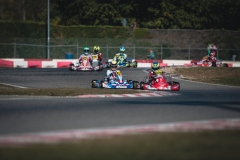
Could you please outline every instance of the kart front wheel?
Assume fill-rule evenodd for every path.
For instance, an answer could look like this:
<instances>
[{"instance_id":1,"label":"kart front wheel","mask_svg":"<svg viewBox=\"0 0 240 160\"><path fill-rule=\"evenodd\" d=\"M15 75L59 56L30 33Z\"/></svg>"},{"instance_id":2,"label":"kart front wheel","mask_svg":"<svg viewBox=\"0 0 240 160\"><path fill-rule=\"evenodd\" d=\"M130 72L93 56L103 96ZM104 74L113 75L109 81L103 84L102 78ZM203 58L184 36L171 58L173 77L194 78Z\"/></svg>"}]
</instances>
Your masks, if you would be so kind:
<instances>
[{"instance_id":1,"label":"kart front wheel","mask_svg":"<svg viewBox=\"0 0 240 160\"><path fill-rule=\"evenodd\" d=\"M99 86L98 80L92 80L91 85L92 88L98 88Z\"/></svg>"},{"instance_id":2,"label":"kart front wheel","mask_svg":"<svg viewBox=\"0 0 240 160\"><path fill-rule=\"evenodd\" d=\"M144 90L144 85L149 83L141 82L140 83L140 89L143 90Z\"/></svg>"},{"instance_id":3,"label":"kart front wheel","mask_svg":"<svg viewBox=\"0 0 240 160\"><path fill-rule=\"evenodd\" d=\"M104 81L101 81L99 85L101 87L99 88L104 88L103 85Z\"/></svg>"},{"instance_id":4,"label":"kart front wheel","mask_svg":"<svg viewBox=\"0 0 240 160\"><path fill-rule=\"evenodd\" d=\"M179 91L180 89L180 83L178 82L173 81L172 86L172 90L175 91Z\"/></svg>"}]
</instances>

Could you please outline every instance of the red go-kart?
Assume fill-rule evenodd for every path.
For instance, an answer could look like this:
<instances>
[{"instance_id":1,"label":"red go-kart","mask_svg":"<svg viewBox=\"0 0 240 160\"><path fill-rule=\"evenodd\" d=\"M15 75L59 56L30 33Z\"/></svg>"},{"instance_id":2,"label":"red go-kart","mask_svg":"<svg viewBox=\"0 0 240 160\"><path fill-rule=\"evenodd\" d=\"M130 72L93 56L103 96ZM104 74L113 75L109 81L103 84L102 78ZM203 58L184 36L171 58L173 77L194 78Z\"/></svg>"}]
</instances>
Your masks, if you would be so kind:
<instances>
[{"instance_id":1,"label":"red go-kart","mask_svg":"<svg viewBox=\"0 0 240 160\"><path fill-rule=\"evenodd\" d=\"M179 82L171 81L173 82L168 82L166 77L162 74L158 75L156 75L155 78L152 79L144 82L140 82L140 89L145 90L164 90L179 91L180 89L180 84Z\"/></svg>"}]
</instances>

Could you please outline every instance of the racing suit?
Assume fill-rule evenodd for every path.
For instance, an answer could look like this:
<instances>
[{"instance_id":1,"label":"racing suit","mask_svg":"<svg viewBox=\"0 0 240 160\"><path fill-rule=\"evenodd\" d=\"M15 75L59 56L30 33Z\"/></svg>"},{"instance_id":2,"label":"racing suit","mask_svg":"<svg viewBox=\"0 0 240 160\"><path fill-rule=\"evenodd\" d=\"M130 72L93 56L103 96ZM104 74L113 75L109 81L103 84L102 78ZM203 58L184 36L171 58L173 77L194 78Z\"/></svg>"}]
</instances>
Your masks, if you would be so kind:
<instances>
[{"instance_id":1,"label":"racing suit","mask_svg":"<svg viewBox=\"0 0 240 160\"><path fill-rule=\"evenodd\" d=\"M80 54L79 61L80 65L81 64L84 58L87 57L87 61L91 64L92 67L92 55L90 54L87 55L83 54L81 56Z\"/></svg>"},{"instance_id":2,"label":"racing suit","mask_svg":"<svg viewBox=\"0 0 240 160\"><path fill-rule=\"evenodd\" d=\"M118 65L121 61L119 60L123 59L124 62L127 62L127 54L123 53L118 53L114 56L113 60L118 62L117 63Z\"/></svg>"},{"instance_id":3,"label":"racing suit","mask_svg":"<svg viewBox=\"0 0 240 160\"><path fill-rule=\"evenodd\" d=\"M107 80L108 81L111 83L115 83L114 82L116 79L117 78L113 76L113 72L120 72L120 70L107 70L106 75L106 77L105 77Z\"/></svg>"},{"instance_id":4,"label":"racing suit","mask_svg":"<svg viewBox=\"0 0 240 160\"><path fill-rule=\"evenodd\" d=\"M102 53L98 52L96 53L91 53L92 57L92 59L96 59L93 57L97 56L98 64L99 65L103 64L102 63Z\"/></svg>"},{"instance_id":5,"label":"racing suit","mask_svg":"<svg viewBox=\"0 0 240 160\"><path fill-rule=\"evenodd\" d=\"M149 80L150 84L154 84L156 79L156 76L159 76L159 73L155 73L160 71L162 73L162 71L160 70L153 70L149 72L148 75L148 82ZM162 74L160 75L162 76Z\"/></svg>"}]
</instances>

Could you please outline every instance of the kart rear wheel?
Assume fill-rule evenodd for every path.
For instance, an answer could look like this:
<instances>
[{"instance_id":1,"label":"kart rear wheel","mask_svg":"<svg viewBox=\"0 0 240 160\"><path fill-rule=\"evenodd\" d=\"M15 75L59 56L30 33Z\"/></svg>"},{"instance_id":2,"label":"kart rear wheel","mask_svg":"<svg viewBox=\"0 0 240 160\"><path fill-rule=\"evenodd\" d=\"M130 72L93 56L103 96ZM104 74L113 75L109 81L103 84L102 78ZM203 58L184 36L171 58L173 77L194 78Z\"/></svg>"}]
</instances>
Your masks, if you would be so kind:
<instances>
[{"instance_id":1,"label":"kart rear wheel","mask_svg":"<svg viewBox=\"0 0 240 160\"><path fill-rule=\"evenodd\" d=\"M132 66L133 68L137 68L138 64L135 60L133 63L132 61Z\"/></svg>"},{"instance_id":2,"label":"kart rear wheel","mask_svg":"<svg viewBox=\"0 0 240 160\"><path fill-rule=\"evenodd\" d=\"M228 64L227 63L223 63L222 66L223 67L228 67Z\"/></svg>"},{"instance_id":3,"label":"kart rear wheel","mask_svg":"<svg viewBox=\"0 0 240 160\"><path fill-rule=\"evenodd\" d=\"M69 70L72 71L74 71L73 67L74 69L74 64L70 64L69 66Z\"/></svg>"},{"instance_id":4,"label":"kart rear wheel","mask_svg":"<svg viewBox=\"0 0 240 160\"><path fill-rule=\"evenodd\" d=\"M132 82L133 86L133 89L138 89L138 86L139 82L138 81L134 81Z\"/></svg>"}]
</instances>

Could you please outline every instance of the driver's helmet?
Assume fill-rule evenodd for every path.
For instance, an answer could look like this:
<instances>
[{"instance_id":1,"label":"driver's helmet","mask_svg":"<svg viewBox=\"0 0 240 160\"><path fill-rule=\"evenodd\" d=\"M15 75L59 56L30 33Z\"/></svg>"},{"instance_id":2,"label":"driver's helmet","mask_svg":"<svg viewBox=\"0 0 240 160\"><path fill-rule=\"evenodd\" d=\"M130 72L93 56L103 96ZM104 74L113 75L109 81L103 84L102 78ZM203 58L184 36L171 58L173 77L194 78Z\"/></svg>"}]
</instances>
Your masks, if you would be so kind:
<instances>
[{"instance_id":1,"label":"driver's helmet","mask_svg":"<svg viewBox=\"0 0 240 160\"><path fill-rule=\"evenodd\" d=\"M83 50L84 50L84 54L87 55L88 55L90 50L88 46L85 46Z\"/></svg>"},{"instance_id":2,"label":"driver's helmet","mask_svg":"<svg viewBox=\"0 0 240 160\"><path fill-rule=\"evenodd\" d=\"M111 70L116 70L117 68L117 62L116 61L112 61L110 66L111 68Z\"/></svg>"},{"instance_id":3,"label":"driver's helmet","mask_svg":"<svg viewBox=\"0 0 240 160\"><path fill-rule=\"evenodd\" d=\"M123 56L125 51L125 47L123 46L121 46L120 49L120 55Z\"/></svg>"},{"instance_id":4,"label":"driver's helmet","mask_svg":"<svg viewBox=\"0 0 240 160\"><path fill-rule=\"evenodd\" d=\"M157 62L153 62L151 65L152 70L156 71L157 70L160 68L160 64Z\"/></svg>"},{"instance_id":5,"label":"driver's helmet","mask_svg":"<svg viewBox=\"0 0 240 160\"><path fill-rule=\"evenodd\" d=\"M100 51L100 47L98 46L94 46L93 50L96 54L97 53Z\"/></svg>"}]
</instances>

